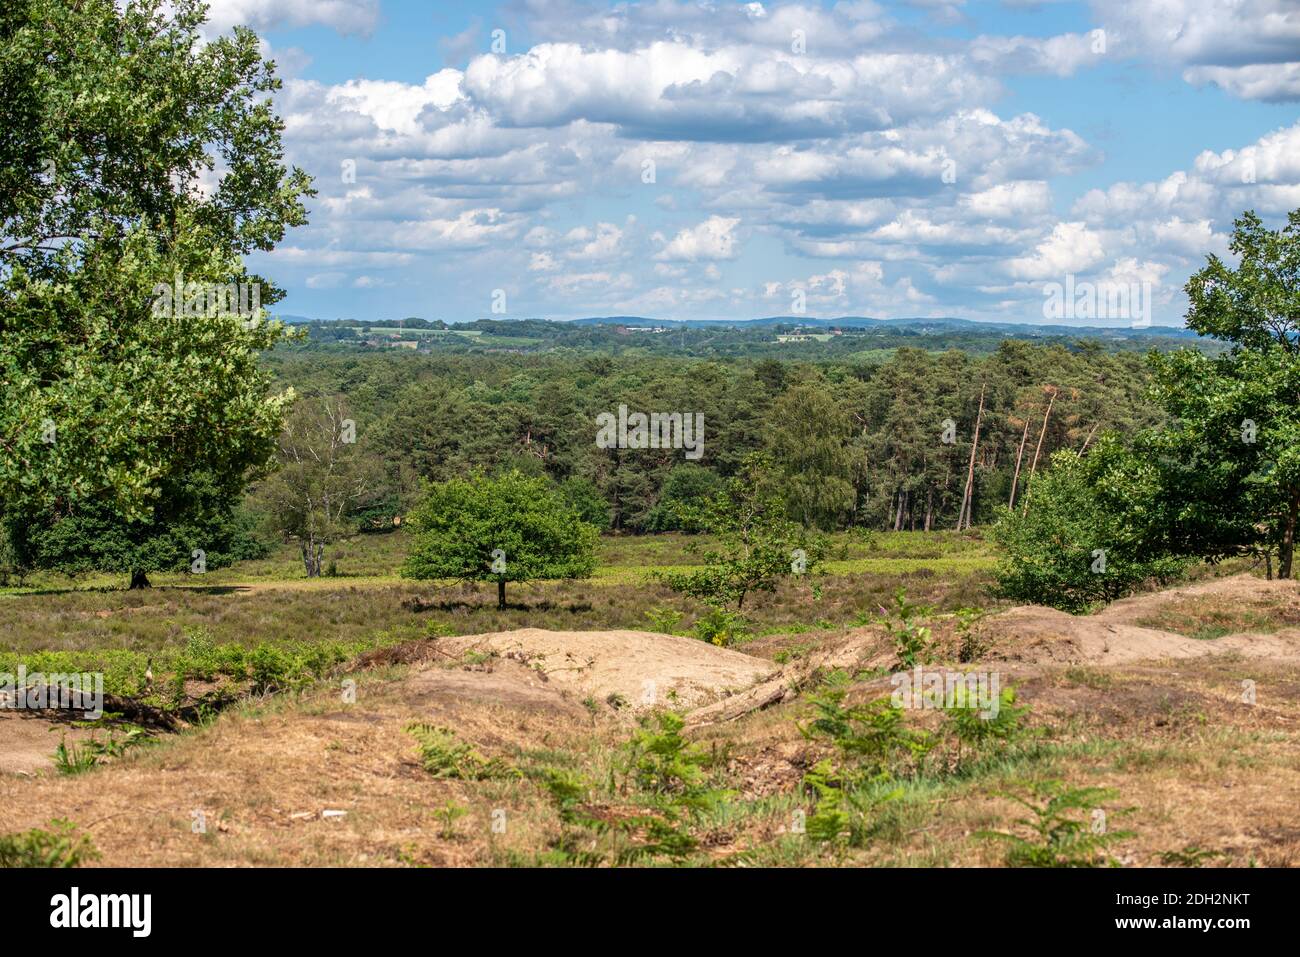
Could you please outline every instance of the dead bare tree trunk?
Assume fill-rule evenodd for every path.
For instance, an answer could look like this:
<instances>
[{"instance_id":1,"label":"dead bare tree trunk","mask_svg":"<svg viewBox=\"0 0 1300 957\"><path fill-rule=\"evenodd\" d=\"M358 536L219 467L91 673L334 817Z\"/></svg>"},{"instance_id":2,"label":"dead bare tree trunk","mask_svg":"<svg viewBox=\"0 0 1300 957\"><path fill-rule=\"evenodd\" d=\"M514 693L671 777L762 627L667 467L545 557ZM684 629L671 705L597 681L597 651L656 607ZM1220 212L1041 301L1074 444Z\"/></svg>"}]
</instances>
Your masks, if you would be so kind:
<instances>
[{"instance_id":1,"label":"dead bare tree trunk","mask_svg":"<svg viewBox=\"0 0 1300 957\"><path fill-rule=\"evenodd\" d=\"M1013 481L1009 499L1008 508L1013 508L1018 484L1018 477L1020 473L1025 446L1027 441L1027 437L1030 421L1030 417L1026 413L1024 428L1022 432L1022 437L1019 447L1013 477Z\"/></svg>"},{"instance_id":2,"label":"dead bare tree trunk","mask_svg":"<svg viewBox=\"0 0 1300 957\"><path fill-rule=\"evenodd\" d=\"M957 531L962 530L964 520L967 528L970 528L970 506L973 482L973 477L983 412L985 391L986 385L982 383L976 422L973 436L971 453L968 465L968 472L957 525Z\"/></svg>"},{"instance_id":3,"label":"dead bare tree trunk","mask_svg":"<svg viewBox=\"0 0 1300 957\"><path fill-rule=\"evenodd\" d=\"M1079 454L1082 456L1090 443L1100 423L1098 422L1093 426L1085 440Z\"/></svg>"},{"instance_id":4,"label":"dead bare tree trunk","mask_svg":"<svg viewBox=\"0 0 1300 957\"><path fill-rule=\"evenodd\" d=\"M1036 470L1044 440L1052 408L1057 392L1052 390L1045 413L1043 422L1037 442L1032 462L1030 475L1027 481L1026 492L1022 513L1027 513L1029 493Z\"/></svg>"}]
</instances>

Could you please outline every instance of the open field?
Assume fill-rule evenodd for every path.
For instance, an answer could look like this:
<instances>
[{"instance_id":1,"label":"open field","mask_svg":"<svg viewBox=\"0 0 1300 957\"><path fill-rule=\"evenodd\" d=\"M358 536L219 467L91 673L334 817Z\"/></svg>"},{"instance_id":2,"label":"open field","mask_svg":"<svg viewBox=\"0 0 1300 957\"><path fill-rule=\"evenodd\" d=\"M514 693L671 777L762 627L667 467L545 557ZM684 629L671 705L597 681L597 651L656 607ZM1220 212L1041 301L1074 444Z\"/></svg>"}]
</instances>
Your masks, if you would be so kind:
<instances>
[{"instance_id":1,"label":"open field","mask_svg":"<svg viewBox=\"0 0 1300 957\"><path fill-rule=\"evenodd\" d=\"M646 578L646 569L689 563L682 537L605 538L592 580L511 587L509 609L498 613L489 589L401 580L402 535L363 536L332 551L339 577L305 580L291 550L196 580L158 576L152 590L129 592L107 579L37 580L0 596L0 671L16 666L104 671L107 691L141 710L94 729L44 713L0 716L0 836L71 820L91 838L103 864L480 865L498 864L959 865L1012 863L1009 842L986 831L1030 837L1017 796L1045 808L1034 787L1103 788L1079 814L1104 813L1116 835L1103 854L1125 865L1291 865L1300 857L1300 821L1292 800L1300 778L1300 588L1219 569L1201 569L1199 583L1128 599L1086 618L1000 605L986 595L995 555L977 531L971 534L840 536L817 593L805 582L747 602L748 636L727 650L663 630L689 634L699 609ZM847 709L889 696L899 665L884 607L897 587L929 605L931 666L995 674L1024 710L1004 739L967 741L935 711L908 711L905 732L928 736L924 752L898 747L867 756L809 728L830 693ZM699 774L688 783L645 773L646 747L681 748ZM844 806L819 808L815 783L830 760ZM124 741L131 726L143 727L145 743L105 751L99 744ZM659 727L660 715L681 712L685 739ZM978 604L988 613L971 627L955 611ZM90 747L101 753L89 770L68 766ZM60 741L70 744L72 758L53 759Z\"/></svg>"}]
</instances>

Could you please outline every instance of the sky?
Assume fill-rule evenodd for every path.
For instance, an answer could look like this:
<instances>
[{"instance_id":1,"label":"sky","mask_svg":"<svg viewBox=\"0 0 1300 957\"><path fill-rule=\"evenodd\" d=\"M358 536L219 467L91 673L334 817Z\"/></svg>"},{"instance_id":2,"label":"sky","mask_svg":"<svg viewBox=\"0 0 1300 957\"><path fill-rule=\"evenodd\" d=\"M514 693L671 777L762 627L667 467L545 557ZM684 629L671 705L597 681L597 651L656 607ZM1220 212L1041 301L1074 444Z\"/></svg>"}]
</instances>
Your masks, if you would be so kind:
<instances>
[{"instance_id":1,"label":"sky","mask_svg":"<svg viewBox=\"0 0 1300 957\"><path fill-rule=\"evenodd\" d=\"M248 264L289 292L276 311L320 319L572 318L629 314L664 319L746 319L773 315L914 317L1043 322L1053 284L1100 291L1124 289L1148 307L1073 318L1078 325L1183 324L1185 279L1212 253L1227 257L1233 218L1250 208L1275 227L1300 205L1300 0L925 0L822 3L698 2L586 3L572 0L448 3L413 0L210 0L209 34L246 24L257 31L284 81L275 106L285 122L286 159L315 177L309 223Z\"/></svg>"}]
</instances>

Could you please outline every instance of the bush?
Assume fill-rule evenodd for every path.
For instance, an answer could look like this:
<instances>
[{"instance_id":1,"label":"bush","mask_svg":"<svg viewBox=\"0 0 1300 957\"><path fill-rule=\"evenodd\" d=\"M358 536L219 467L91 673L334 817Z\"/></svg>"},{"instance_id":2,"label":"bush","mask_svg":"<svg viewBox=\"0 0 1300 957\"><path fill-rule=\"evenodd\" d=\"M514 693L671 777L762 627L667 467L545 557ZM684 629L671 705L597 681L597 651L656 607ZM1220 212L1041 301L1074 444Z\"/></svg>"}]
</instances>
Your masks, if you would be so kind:
<instances>
[{"instance_id":1,"label":"bush","mask_svg":"<svg viewBox=\"0 0 1300 957\"><path fill-rule=\"evenodd\" d=\"M65 820L57 819L50 822L50 831L36 828L20 833L0 836L0 868L72 868L99 856L92 843L86 835L78 833L76 826Z\"/></svg>"},{"instance_id":2,"label":"bush","mask_svg":"<svg viewBox=\"0 0 1300 957\"><path fill-rule=\"evenodd\" d=\"M1155 471L1113 442L1103 440L1085 459L1067 450L1053 456L1050 470L1034 480L1025 512L1005 510L992 533L1007 555L996 571L999 594L1012 600L1048 605L1076 613L1119 598L1148 582L1164 585L1182 575L1192 559L1172 554L1164 542L1170 526L1160 515Z\"/></svg>"}]
</instances>

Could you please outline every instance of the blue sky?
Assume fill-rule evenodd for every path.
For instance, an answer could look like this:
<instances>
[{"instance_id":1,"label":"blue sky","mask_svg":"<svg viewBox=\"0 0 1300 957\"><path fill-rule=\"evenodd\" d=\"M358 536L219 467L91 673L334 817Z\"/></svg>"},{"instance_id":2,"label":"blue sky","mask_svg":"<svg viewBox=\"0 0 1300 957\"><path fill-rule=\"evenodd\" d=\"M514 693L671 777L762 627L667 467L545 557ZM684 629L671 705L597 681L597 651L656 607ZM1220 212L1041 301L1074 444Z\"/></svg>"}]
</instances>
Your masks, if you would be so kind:
<instances>
[{"instance_id":1,"label":"blue sky","mask_svg":"<svg viewBox=\"0 0 1300 957\"><path fill-rule=\"evenodd\" d=\"M952 316L1001 321L1043 321L1044 289L1067 280L1144 291L1157 324L1181 324L1185 304L1180 287L1211 251L1225 256L1232 218L1249 207L1275 223L1300 206L1300 4L1292 0L1093 0L1031 3L1015 0L805 3L594 3L515 0L500 4L364 0L213 0L210 31L245 23L257 30L286 80L277 104L285 119L287 156L317 180L310 224L250 263L289 291L280 311L317 318L556 318L625 314L673 318L745 318L805 311L811 316ZM1081 323L1126 326L1134 317L1120 314Z\"/></svg>"}]
</instances>

